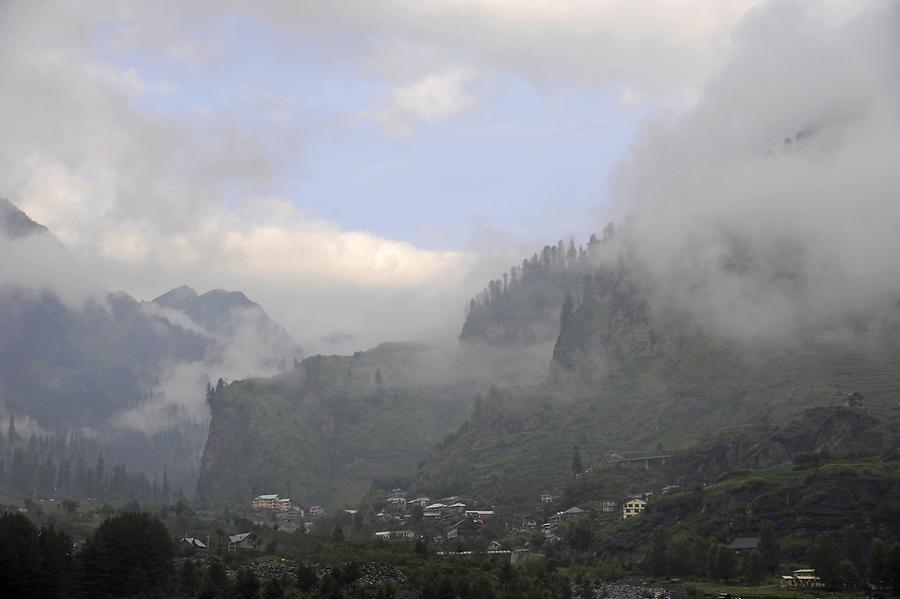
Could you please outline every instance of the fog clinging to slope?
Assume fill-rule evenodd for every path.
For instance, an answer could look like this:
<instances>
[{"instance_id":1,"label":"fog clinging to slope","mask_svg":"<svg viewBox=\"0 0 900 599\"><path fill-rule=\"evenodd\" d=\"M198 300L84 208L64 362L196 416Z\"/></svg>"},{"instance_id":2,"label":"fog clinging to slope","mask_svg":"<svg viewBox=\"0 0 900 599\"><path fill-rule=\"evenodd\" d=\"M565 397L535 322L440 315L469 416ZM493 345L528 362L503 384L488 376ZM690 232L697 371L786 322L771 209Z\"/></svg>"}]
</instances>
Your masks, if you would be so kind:
<instances>
[{"instance_id":1,"label":"fog clinging to slope","mask_svg":"<svg viewBox=\"0 0 900 599\"><path fill-rule=\"evenodd\" d=\"M896 5L883 3L844 23L830 23L808 3L776 3L746 19L739 30L732 58L708 83L698 104L682 116L648 126L630 158L618 170L614 186L628 218L630 250L653 280L655 306L689 313L713 331L731 335L765 336L789 332L818 320L850 314L883 313L900 299L900 202L896 193L900 187L900 85L900 12Z\"/></svg>"}]
</instances>

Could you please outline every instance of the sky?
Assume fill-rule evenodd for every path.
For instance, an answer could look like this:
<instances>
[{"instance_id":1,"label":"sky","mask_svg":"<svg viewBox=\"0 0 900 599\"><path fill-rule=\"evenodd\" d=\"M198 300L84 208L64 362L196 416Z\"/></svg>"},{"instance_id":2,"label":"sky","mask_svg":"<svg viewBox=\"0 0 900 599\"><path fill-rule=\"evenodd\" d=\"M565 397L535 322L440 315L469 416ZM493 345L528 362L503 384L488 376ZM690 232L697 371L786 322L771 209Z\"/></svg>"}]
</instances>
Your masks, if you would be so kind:
<instances>
[{"instance_id":1,"label":"sky","mask_svg":"<svg viewBox=\"0 0 900 599\"><path fill-rule=\"evenodd\" d=\"M304 2L32 2L8 0L0 4L0 192L54 232L79 264L68 279L91 279L98 289L123 290L145 300L176 286L239 289L264 306L308 351L330 353L364 349L381 341L453 337L459 331L467 298L495 276L545 244L573 236L578 240L633 215L660 255L677 256L680 246L663 233L694 212L662 201L657 179L683 190L677 174L697 167L709 140L700 132L734 107L727 100L784 65L803 71L815 57L792 49L832 48L842 27L881 2L727 0L415 0ZM799 40L788 25L774 36L781 58L766 54L765 25L781 20L811 34ZM765 108L771 96L745 103L749 122L771 124ZM682 159L660 161L656 148L677 146ZM648 258L649 267L672 272L672 264ZM808 104L785 102L790 109L815 111ZM783 83L795 72L784 66Z\"/></svg>"}]
</instances>

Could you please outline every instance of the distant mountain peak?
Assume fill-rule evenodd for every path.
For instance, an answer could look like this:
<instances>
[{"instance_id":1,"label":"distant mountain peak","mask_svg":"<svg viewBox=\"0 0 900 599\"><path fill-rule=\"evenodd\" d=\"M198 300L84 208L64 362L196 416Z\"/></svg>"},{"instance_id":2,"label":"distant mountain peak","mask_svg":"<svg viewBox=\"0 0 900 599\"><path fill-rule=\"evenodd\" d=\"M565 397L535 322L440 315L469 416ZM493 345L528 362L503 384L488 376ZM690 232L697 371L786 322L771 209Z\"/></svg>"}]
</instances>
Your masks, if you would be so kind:
<instances>
[{"instance_id":1,"label":"distant mountain peak","mask_svg":"<svg viewBox=\"0 0 900 599\"><path fill-rule=\"evenodd\" d=\"M229 335L233 334L241 322L246 322L245 317L250 316L257 319L254 325L259 331L266 330L272 340L279 339L282 347L289 348L285 353L296 353L296 343L287 331L272 320L261 306L246 296L243 292L215 288L199 295L192 287L182 285L167 292L151 301L155 305L181 312L211 333Z\"/></svg>"},{"instance_id":2,"label":"distant mountain peak","mask_svg":"<svg viewBox=\"0 0 900 599\"><path fill-rule=\"evenodd\" d=\"M194 289L187 285L182 285L163 294L152 300L152 303L160 305L164 307L170 307L174 308L183 307L185 303L190 302L199 296Z\"/></svg>"},{"instance_id":3,"label":"distant mountain peak","mask_svg":"<svg viewBox=\"0 0 900 599\"><path fill-rule=\"evenodd\" d=\"M232 305L246 307L256 306L259 304L249 299L242 291L229 291L222 289L213 289L199 296L202 300L211 301L216 301L225 302Z\"/></svg>"},{"instance_id":4,"label":"distant mountain peak","mask_svg":"<svg viewBox=\"0 0 900 599\"><path fill-rule=\"evenodd\" d=\"M0 197L0 236L5 236L11 238L20 238L35 234L49 234L49 230L44 226L32 220L29 216L10 201L4 198Z\"/></svg>"}]
</instances>

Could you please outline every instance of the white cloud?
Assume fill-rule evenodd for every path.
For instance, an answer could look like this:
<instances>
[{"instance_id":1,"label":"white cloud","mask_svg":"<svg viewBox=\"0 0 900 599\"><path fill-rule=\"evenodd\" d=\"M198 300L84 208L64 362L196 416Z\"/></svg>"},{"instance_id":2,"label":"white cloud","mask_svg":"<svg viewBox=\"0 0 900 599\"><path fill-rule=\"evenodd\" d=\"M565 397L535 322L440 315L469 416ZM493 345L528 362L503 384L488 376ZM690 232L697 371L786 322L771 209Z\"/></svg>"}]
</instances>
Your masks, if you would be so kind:
<instances>
[{"instance_id":1,"label":"white cloud","mask_svg":"<svg viewBox=\"0 0 900 599\"><path fill-rule=\"evenodd\" d=\"M455 67L436 73L430 74L413 82L394 88L391 94L391 101L388 105L365 111L362 116L373 119L387 136L397 139L404 139L412 137L417 120L432 123L454 118L477 104L477 99L470 89L477 77L472 69Z\"/></svg>"},{"instance_id":2,"label":"white cloud","mask_svg":"<svg viewBox=\"0 0 900 599\"><path fill-rule=\"evenodd\" d=\"M469 69L456 68L440 73L430 75L416 82L396 89L393 93L393 98L397 107L429 122L434 122L454 117L474 104L476 99L466 88L476 75Z\"/></svg>"},{"instance_id":3,"label":"white cloud","mask_svg":"<svg viewBox=\"0 0 900 599\"><path fill-rule=\"evenodd\" d=\"M726 58L732 31L742 17L765 0L682 0L674 3L649 0L395 0L379 3L359 0L341 3L302 3L256 2L249 12L286 33L288 39L314 36L337 58L365 64L388 80L403 81L424 77L461 58L480 72L514 73L542 85L566 85L625 86L656 96L692 96L708 75Z\"/></svg>"}]
</instances>

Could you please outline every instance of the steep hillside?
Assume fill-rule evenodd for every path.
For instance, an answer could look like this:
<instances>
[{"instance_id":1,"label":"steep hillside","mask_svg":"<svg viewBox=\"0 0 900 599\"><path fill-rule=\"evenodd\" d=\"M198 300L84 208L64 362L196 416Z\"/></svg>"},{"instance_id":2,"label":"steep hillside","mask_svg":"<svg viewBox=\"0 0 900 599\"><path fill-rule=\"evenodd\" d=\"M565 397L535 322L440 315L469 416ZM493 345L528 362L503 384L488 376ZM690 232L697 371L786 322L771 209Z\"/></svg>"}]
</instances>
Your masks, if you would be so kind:
<instances>
[{"instance_id":1,"label":"steep hillside","mask_svg":"<svg viewBox=\"0 0 900 599\"><path fill-rule=\"evenodd\" d=\"M210 390L209 402L212 415L209 436L204 454L198 492L202 499L216 503L244 503L259 493L276 492L304 503L351 504L361 498L376 478L390 480L413 475L417 465L440 439L457 428L470 412L472 389L471 383L425 384L426 370L435 368L433 351L423 345L387 344L350 356L314 356L303 360L295 370L269 379L239 381Z\"/></svg>"},{"instance_id":2,"label":"steep hillside","mask_svg":"<svg viewBox=\"0 0 900 599\"><path fill-rule=\"evenodd\" d=\"M617 501L626 495L662 489L671 486L684 489L706 486L724 478L740 478L754 471L778 468L793 464L807 469L831 462L866 460L873 458L895 460L897 447L900 442L900 407L884 408L841 407L812 408L802 411L785 423L779 425L727 429L683 449L653 453L667 455L666 462L651 462L649 469L644 462L621 460L630 456L620 454L616 460L597 460L577 477L570 478L564 493L564 502L588 506L602 499Z\"/></svg>"},{"instance_id":3,"label":"steep hillside","mask_svg":"<svg viewBox=\"0 0 900 599\"><path fill-rule=\"evenodd\" d=\"M621 264L603 267L584 277L582 294L561 309L561 331L555 348L552 375L544 385L530 388L495 390L480 402L475 414L442 446L435 451L419 475L418 486L423 492L471 493L497 503L529 504L545 489L559 493L573 476L572 465L576 445L582 462L605 459L609 453L648 450L660 453L687 447L719 431L782 422L805 408L840 404L848 393L860 391L872 408L894 405L900 395L900 332L890 319L828 324L778 340L751 343L714 337L691 328L685 320L653 313L641 288Z\"/></svg>"},{"instance_id":4,"label":"steep hillside","mask_svg":"<svg viewBox=\"0 0 900 599\"><path fill-rule=\"evenodd\" d=\"M559 328L559 309L570 290L581 286L584 275L592 271L604 247L612 242L614 231L608 226L602 241L593 236L587 248L550 246L495 282L471 302L458 347L442 348L388 343L351 357L315 356L304 360L296 371L271 379L257 379L235 382L211 394L211 425L198 489L203 497L213 502L242 502L257 493L278 491L304 501L348 503L359 499L375 478L413 477L417 466L440 441L452 436L471 411L474 393L496 385L534 385L546 378ZM184 306L198 300L190 289L180 288L156 300L162 304ZM376 388L374 371L382 372L383 389Z\"/></svg>"},{"instance_id":5,"label":"steep hillside","mask_svg":"<svg viewBox=\"0 0 900 599\"><path fill-rule=\"evenodd\" d=\"M900 462L895 455L842 459L808 465L786 465L753 471L738 471L702 488L698 487L654 499L641 517L617 522L599 532L600 545L607 554L632 554L645 551L655 530L661 526L674 537L683 539L691 536L712 538L727 543L738 537L757 536L761 521L772 521L778 534L786 539L782 544L785 561L803 562L806 548L816 536L824 532L839 535L846 525L854 526L867 540L877 536L895 542L900 536Z\"/></svg>"},{"instance_id":6,"label":"steep hillside","mask_svg":"<svg viewBox=\"0 0 900 599\"><path fill-rule=\"evenodd\" d=\"M544 246L540 255L536 254L489 284L484 290L471 300L459 339L467 343L483 343L498 347L520 346L554 342L559 332L559 313L567 295L580 289L583 276L593 271L595 263L607 244L611 244L615 233L613 226L608 225L601 240L592 235L586 247L576 247L573 240L566 247L561 240L555 245Z\"/></svg>"}]
</instances>

